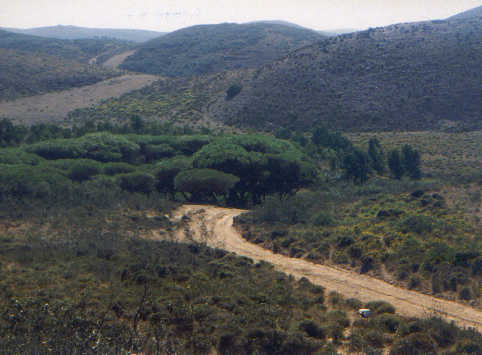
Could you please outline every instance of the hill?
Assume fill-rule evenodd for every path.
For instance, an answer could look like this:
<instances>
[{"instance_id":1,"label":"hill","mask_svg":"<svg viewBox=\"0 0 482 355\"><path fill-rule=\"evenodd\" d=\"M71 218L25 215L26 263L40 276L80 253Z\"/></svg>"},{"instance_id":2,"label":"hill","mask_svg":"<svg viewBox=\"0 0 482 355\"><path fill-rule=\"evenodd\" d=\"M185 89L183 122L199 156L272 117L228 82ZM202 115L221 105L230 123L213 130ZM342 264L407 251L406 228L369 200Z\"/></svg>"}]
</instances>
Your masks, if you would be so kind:
<instances>
[{"instance_id":1,"label":"hill","mask_svg":"<svg viewBox=\"0 0 482 355\"><path fill-rule=\"evenodd\" d=\"M0 64L0 100L13 99L24 96L29 96L46 92L60 90L92 84L117 75L118 73L88 63L90 59L101 54L122 50L128 47L127 43L114 40L98 39L74 40L76 41L43 38L34 36L13 33L0 30L0 56L2 60Z\"/></svg>"},{"instance_id":2,"label":"hill","mask_svg":"<svg viewBox=\"0 0 482 355\"><path fill-rule=\"evenodd\" d=\"M466 128L481 128L481 84L480 80L482 48L480 44L481 26L480 19L472 18L463 20L437 21L394 25L330 38L292 52L284 58L245 75L244 79L237 82L237 95L228 99L226 93L219 93L216 101L209 106L209 115L215 119L232 125L274 129L278 127L307 128L321 122L337 129L352 130L418 130L438 128L442 125L457 125Z\"/></svg>"},{"instance_id":3,"label":"hill","mask_svg":"<svg viewBox=\"0 0 482 355\"><path fill-rule=\"evenodd\" d=\"M478 18L482 17L482 6L480 6L463 12L453 16L449 18L450 20L459 19L463 19Z\"/></svg>"},{"instance_id":4,"label":"hill","mask_svg":"<svg viewBox=\"0 0 482 355\"><path fill-rule=\"evenodd\" d=\"M293 50L313 43L325 37L311 30L273 23L259 23L239 24L225 23L214 25L200 25L182 29L142 44L136 52L125 60L121 68L139 72L169 76L188 76L219 72L226 70L256 67L270 62L285 55Z\"/></svg>"},{"instance_id":5,"label":"hill","mask_svg":"<svg viewBox=\"0 0 482 355\"><path fill-rule=\"evenodd\" d=\"M163 32L133 29L120 29L98 28L89 28L83 27L58 25L58 26L39 27L26 29L8 28L4 28L4 30L17 33L32 35L50 38L65 39L73 40L78 39L109 38L127 41L138 42L144 42L160 36L164 34Z\"/></svg>"}]
</instances>

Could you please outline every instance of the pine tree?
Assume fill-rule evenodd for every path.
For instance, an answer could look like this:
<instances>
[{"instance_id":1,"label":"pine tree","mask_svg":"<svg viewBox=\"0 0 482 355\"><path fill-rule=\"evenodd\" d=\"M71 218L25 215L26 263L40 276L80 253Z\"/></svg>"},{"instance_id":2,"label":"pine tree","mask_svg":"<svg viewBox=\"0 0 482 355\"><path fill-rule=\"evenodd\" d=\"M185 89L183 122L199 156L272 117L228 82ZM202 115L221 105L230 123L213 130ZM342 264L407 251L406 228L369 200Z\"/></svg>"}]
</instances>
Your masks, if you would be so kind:
<instances>
[{"instance_id":1,"label":"pine tree","mask_svg":"<svg viewBox=\"0 0 482 355\"><path fill-rule=\"evenodd\" d=\"M399 179L404 175L404 167L403 167L399 151L397 149L393 149L395 150L390 151L388 158L388 165L391 173L394 178Z\"/></svg>"}]
</instances>

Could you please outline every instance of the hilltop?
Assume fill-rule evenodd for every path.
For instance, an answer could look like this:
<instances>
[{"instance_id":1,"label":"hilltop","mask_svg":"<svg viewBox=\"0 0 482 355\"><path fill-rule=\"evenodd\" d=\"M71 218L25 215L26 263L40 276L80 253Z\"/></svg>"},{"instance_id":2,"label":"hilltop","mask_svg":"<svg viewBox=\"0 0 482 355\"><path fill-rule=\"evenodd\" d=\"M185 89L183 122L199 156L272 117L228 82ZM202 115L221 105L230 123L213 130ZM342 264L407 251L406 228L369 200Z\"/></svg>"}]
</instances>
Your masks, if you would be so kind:
<instances>
[{"instance_id":1,"label":"hilltop","mask_svg":"<svg viewBox=\"0 0 482 355\"><path fill-rule=\"evenodd\" d=\"M24 96L28 96L92 84L117 75L119 73L89 64L91 58L108 53L115 53L130 46L123 41L102 39L66 40L52 39L13 33L0 30L0 56L2 60L0 67L0 100L13 99Z\"/></svg>"},{"instance_id":2,"label":"hilltop","mask_svg":"<svg viewBox=\"0 0 482 355\"><path fill-rule=\"evenodd\" d=\"M319 34L310 30L283 24L262 22L258 23L239 24L227 23L212 25L199 25L178 30L140 45L135 54L128 57L121 66L121 68L133 71L170 76L188 76L206 74L235 69L256 67L268 63L285 55L291 51L313 43L324 38Z\"/></svg>"},{"instance_id":3,"label":"hilltop","mask_svg":"<svg viewBox=\"0 0 482 355\"><path fill-rule=\"evenodd\" d=\"M438 128L444 125L458 125L465 128L481 128L480 116L481 88L480 76L482 49L480 45L481 23L478 17L460 20L453 20L400 24L330 38L292 52L284 58L245 75L236 85L241 89L227 101L225 93L219 93L215 102L209 105L209 114L213 119L237 126L274 129L278 127L307 128L322 122L337 129L350 130L414 130Z\"/></svg>"},{"instance_id":4,"label":"hilltop","mask_svg":"<svg viewBox=\"0 0 482 355\"><path fill-rule=\"evenodd\" d=\"M107 38L136 42L144 42L155 38L161 36L166 33L161 32L135 29L120 29L98 28L89 28L83 27L58 25L58 26L39 27L26 29L10 28L3 28L3 30L12 32L49 38L66 39L72 40L77 39L84 39Z\"/></svg>"},{"instance_id":5,"label":"hilltop","mask_svg":"<svg viewBox=\"0 0 482 355\"><path fill-rule=\"evenodd\" d=\"M478 18L482 17L482 6L480 6L475 8L474 8L458 14L453 16L449 18L450 20L459 19L463 19Z\"/></svg>"}]
</instances>

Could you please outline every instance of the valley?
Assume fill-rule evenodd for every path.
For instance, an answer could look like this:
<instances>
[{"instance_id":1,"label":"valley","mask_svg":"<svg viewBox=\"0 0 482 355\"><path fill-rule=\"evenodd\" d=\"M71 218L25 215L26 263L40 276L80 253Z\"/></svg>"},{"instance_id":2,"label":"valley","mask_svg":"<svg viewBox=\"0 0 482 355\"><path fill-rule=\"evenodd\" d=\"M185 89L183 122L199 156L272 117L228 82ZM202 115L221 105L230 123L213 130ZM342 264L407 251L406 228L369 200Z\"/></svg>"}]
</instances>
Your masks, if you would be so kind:
<instances>
[{"instance_id":1,"label":"valley","mask_svg":"<svg viewBox=\"0 0 482 355\"><path fill-rule=\"evenodd\" d=\"M482 6L445 18L390 24L358 31L359 23L340 24L339 31L315 30L279 19L198 23L170 31L67 26L62 25L27 28L0 27L0 309L0 354L43 353L264 355L359 354L415 355L482 354L482 170L481 59ZM140 22L155 30L187 15L182 11L127 11L128 27ZM361 308L371 309L368 318L358 314ZM200 16L199 8L191 10L188 16Z\"/></svg>"}]
</instances>

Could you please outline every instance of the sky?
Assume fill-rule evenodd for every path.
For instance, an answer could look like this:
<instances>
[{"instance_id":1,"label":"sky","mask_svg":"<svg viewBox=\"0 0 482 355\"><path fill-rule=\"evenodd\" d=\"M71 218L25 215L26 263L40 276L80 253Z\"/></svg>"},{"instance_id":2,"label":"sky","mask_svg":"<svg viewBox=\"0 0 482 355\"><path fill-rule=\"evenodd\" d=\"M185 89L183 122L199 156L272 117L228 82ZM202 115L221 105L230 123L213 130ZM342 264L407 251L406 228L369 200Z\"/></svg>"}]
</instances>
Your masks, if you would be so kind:
<instances>
[{"instance_id":1,"label":"sky","mask_svg":"<svg viewBox=\"0 0 482 355\"><path fill-rule=\"evenodd\" d=\"M103 28L128 28L161 31L170 31L197 24L209 24L225 22L246 22L264 20L282 20L292 22L302 26L318 30L343 29L341 28L360 29L383 26L396 23L442 19L466 10L482 5L482 0L236 0L69 0L0 0L0 27L30 28L43 26L68 25Z\"/></svg>"}]
</instances>

